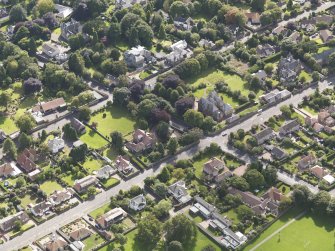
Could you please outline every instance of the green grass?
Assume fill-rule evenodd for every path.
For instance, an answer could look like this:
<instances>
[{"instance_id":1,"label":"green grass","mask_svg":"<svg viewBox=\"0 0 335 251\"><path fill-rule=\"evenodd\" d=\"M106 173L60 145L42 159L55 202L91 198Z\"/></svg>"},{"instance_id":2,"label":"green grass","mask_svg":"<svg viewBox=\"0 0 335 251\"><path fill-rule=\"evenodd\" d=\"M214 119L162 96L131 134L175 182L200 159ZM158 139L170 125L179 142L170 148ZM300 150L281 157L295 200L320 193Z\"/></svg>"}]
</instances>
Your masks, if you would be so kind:
<instances>
[{"instance_id":1,"label":"green grass","mask_svg":"<svg viewBox=\"0 0 335 251\"><path fill-rule=\"evenodd\" d=\"M96 247L97 246L104 242L104 239L98 234L92 234L92 235L84 240L83 239L83 244L84 242L85 246L83 250L85 251L89 251Z\"/></svg>"},{"instance_id":2,"label":"green grass","mask_svg":"<svg viewBox=\"0 0 335 251\"><path fill-rule=\"evenodd\" d=\"M202 159L194 162L193 165L195 169L195 173L196 177L200 178L202 174L203 170L203 167L206 162L210 159L210 157L206 157Z\"/></svg>"},{"instance_id":3,"label":"green grass","mask_svg":"<svg viewBox=\"0 0 335 251\"><path fill-rule=\"evenodd\" d=\"M114 106L110 108L109 107L108 111L95 114L91 119L90 122L97 122L98 124L97 129L101 134L109 137L111 132L115 131L119 131L120 132L124 135L126 135L134 131L135 127L135 123L133 119L129 115L127 110L117 107ZM103 116L104 113L106 113L106 117L104 119Z\"/></svg>"},{"instance_id":4,"label":"green grass","mask_svg":"<svg viewBox=\"0 0 335 251\"><path fill-rule=\"evenodd\" d=\"M17 131L18 131L18 129L13 119L6 117L0 116L0 129L4 131L7 135L11 134Z\"/></svg>"},{"instance_id":5,"label":"green grass","mask_svg":"<svg viewBox=\"0 0 335 251\"><path fill-rule=\"evenodd\" d=\"M229 86L232 91L241 91L242 96L243 95L247 97L250 92L250 91L246 85L246 83L242 78L235 74L230 74L226 72L219 70L208 70L199 77L192 79L188 81L191 85L196 87L203 83L205 83L207 87L204 89L198 90L193 94L198 98L200 98L204 95L205 89L207 93L215 88L215 83L222 81L223 81ZM227 99L227 103L232 102L226 94L223 98ZM263 92L261 91L257 91L259 92L255 92L257 96L261 95Z\"/></svg>"},{"instance_id":6,"label":"green grass","mask_svg":"<svg viewBox=\"0 0 335 251\"><path fill-rule=\"evenodd\" d=\"M25 208L30 204L36 204L38 200L37 196L33 194L26 194L25 196L21 198L19 197L20 202L21 200L21 205L24 209Z\"/></svg>"},{"instance_id":7,"label":"green grass","mask_svg":"<svg viewBox=\"0 0 335 251\"><path fill-rule=\"evenodd\" d=\"M95 219L96 219L110 210L111 210L110 205L108 204L105 205L89 213L89 215Z\"/></svg>"},{"instance_id":8,"label":"green grass","mask_svg":"<svg viewBox=\"0 0 335 251\"><path fill-rule=\"evenodd\" d=\"M303 110L304 110L312 115L317 115L318 113L318 112L309 106L307 105L308 106L303 106Z\"/></svg>"},{"instance_id":9,"label":"green grass","mask_svg":"<svg viewBox=\"0 0 335 251\"><path fill-rule=\"evenodd\" d=\"M97 133L89 128L90 127L86 127L86 133L80 136L80 140L85 143L90 147L96 149L102 148L104 146L109 143L106 140Z\"/></svg>"},{"instance_id":10,"label":"green grass","mask_svg":"<svg viewBox=\"0 0 335 251\"><path fill-rule=\"evenodd\" d=\"M73 186L76 179L76 177L72 174L68 174L70 175L67 175L63 177L62 178L63 181L69 186Z\"/></svg>"},{"instance_id":11,"label":"green grass","mask_svg":"<svg viewBox=\"0 0 335 251\"><path fill-rule=\"evenodd\" d=\"M234 224L238 224L240 221L239 222L237 214L235 210L236 209L230 209L230 210L222 214L223 215L228 217Z\"/></svg>"},{"instance_id":12,"label":"green grass","mask_svg":"<svg viewBox=\"0 0 335 251\"><path fill-rule=\"evenodd\" d=\"M40 185L40 189L45 192L48 196L54 192L55 191L59 191L63 189L63 187L55 181L48 181L44 182L44 183Z\"/></svg>"},{"instance_id":13,"label":"green grass","mask_svg":"<svg viewBox=\"0 0 335 251\"><path fill-rule=\"evenodd\" d=\"M146 71L142 71L139 75L140 79L143 79L151 75L151 74Z\"/></svg>"},{"instance_id":14,"label":"green grass","mask_svg":"<svg viewBox=\"0 0 335 251\"><path fill-rule=\"evenodd\" d=\"M279 228L286 224L288 222L292 219L300 214L303 210L299 208L295 207L293 208L292 208L286 213L280 217L279 218L279 219L268 228L257 238L243 250L249 250L257 244L262 241L270 235Z\"/></svg>"},{"instance_id":15,"label":"green grass","mask_svg":"<svg viewBox=\"0 0 335 251\"><path fill-rule=\"evenodd\" d=\"M101 181L101 184L102 182L104 188L107 189L109 189L114 186L120 182L118 179L112 177L106 180Z\"/></svg>"},{"instance_id":16,"label":"green grass","mask_svg":"<svg viewBox=\"0 0 335 251\"><path fill-rule=\"evenodd\" d=\"M90 158L85 161L83 165L83 166L89 173L93 173L91 172L95 171L99 170L102 166L102 162L96 159L90 157Z\"/></svg>"},{"instance_id":17,"label":"green grass","mask_svg":"<svg viewBox=\"0 0 335 251\"><path fill-rule=\"evenodd\" d=\"M297 251L312 250L333 251L335 242L334 236L335 232L335 221L331 218L324 215L318 216L307 214L307 215L298 220L287 227L280 232L280 238L278 234L274 236L266 242L261 245L257 250L261 251L270 250L276 251L277 250L293 250ZM251 246L249 246L244 250L249 250ZM268 232L267 229L264 234Z\"/></svg>"},{"instance_id":18,"label":"green grass","mask_svg":"<svg viewBox=\"0 0 335 251\"><path fill-rule=\"evenodd\" d=\"M301 72L299 76L299 79L304 76L306 80L306 82L311 82L312 80L312 79L311 75L304 70L302 71Z\"/></svg>"},{"instance_id":19,"label":"green grass","mask_svg":"<svg viewBox=\"0 0 335 251\"><path fill-rule=\"evenodd\" d=\"M332 48L328 46L323 46L319 48L318 49L317 53L321 53L330 49Z\"/></svg>"}]
</instances>

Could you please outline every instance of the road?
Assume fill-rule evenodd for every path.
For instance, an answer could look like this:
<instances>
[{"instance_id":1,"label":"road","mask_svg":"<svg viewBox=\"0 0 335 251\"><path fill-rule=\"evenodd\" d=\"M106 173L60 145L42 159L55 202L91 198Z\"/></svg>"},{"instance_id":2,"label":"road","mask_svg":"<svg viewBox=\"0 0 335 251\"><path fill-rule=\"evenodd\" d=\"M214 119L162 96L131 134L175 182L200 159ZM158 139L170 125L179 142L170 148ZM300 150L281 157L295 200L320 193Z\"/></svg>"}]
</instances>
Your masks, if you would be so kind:
<instances>
[{"instance_id":1,"label":"road","mask_svg":"<svg viewBox=\"0 0 335 251\"><path fill-rule=\"evenodd\" d=\"M251 249L248 251L256 251L259 247L272 238L277 234L281 232L284 229L306 214L306 211L304 211L291 220L281 227L279 228L266 238Z\"/></svg>"},{"instance_id":2,"label":"road","mask_svg":"<svg viewBox=\"0 0 335 251\"><path fill-rule=\"evenodd\" d=\"M152 169L143 171L144 172L128 181L123 181L117 186L107 191L104 191L97 195L93 200L82 203L76 207L41 224L25 232L21 235L1 245L0 246L0 251L15 250L27 245L38 239L75 220L83 216L108 202L110 197L116 195L121 190L128 190L134 185L144 186L143 180L147 177L157 175L165 165L179 159L191 158L194 154L208 146L213 142L218 144L225 151L232 153L236 155L236 151L227 146L228 139L227 135L231 132L234 132L239 129L250 130L252 125L262 123L275 115L280 115L280 106L292 104L296 106L298 103L302 101L303 97L312 94L315 90L314 88L310 88L269 109L264 111L260 117L256 115L216 136L202 139L198 145L173 157L169 158L167 161ZM51 131L69 122L65 120L62 120L44 130ZM286 182L294 184L298 183L282 173L278 173L280 179L286 180ZM335 5L335 3L326 3L325 5L318 8L315 12L319 12ZM319 84L320 91L328 87L329 83L325 81ZM101 108L108 101L104 101L92 107L93 110ZM239 157L247 162L252 161L248 155L240 155ZM293 20L298 20L310 14L309 12L305 12ZM283 21L279 25L287 23L289 21ZM331 194L335 195L334 189ZM246 41L247 37L242 40ZM226 137L222 135L226 133ZM230 49L226 47L226 50Z\"/></svg>"}]
</instances>

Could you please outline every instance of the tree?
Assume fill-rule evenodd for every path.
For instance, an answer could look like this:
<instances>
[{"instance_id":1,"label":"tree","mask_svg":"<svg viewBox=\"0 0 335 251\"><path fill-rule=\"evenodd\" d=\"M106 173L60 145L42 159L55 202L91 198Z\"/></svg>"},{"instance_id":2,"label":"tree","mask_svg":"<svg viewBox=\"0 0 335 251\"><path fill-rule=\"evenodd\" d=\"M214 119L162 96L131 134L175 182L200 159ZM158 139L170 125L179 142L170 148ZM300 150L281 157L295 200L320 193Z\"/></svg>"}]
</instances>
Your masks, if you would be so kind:
<instances>
[{"instance_id":1,"label":"tree","mask_svg":"<svg viewBox=\"0 0 335 251\"><path fill-rule=\"evenodd\" d=\"M150 116L153 109L156 108L156 105L152 100L148 99L144 99L139 103L137 107L138 113L140 117L148 119Z\"/></svg>"},{"instance_id":2,"label":"tree","mask_svg":"<svg viewBox=\"0 0 335 251\"><path fill-rule=\"evenodd\" d=\"M121 133L117 131L113 131L110 136L111 136L112 141L112 145L115 149L120 150L122 149L124 145L124 141L122 133Z\"/></svg>"},{"instance_id":3,"label":"tree","mask_svg":"<svg viewBox=\"0 0 335 251\"><path fill-rule=\"evenodd\" d=\"M96 192L96 188L92 186L90 186L87 190L87 196L90 198L94 196Z\"/></svg>"},{"instance_id":4,"label":"tree","mask_svg":"<svg viewBox=\"0 0 335 251\"><path fill-rule=\"evenodd\" d=\"M271 75L273 71L274 67L272 63L267 63L264 67L264 71L269 75Z\"/></svg>"},{"instance_id":5,"label":"tree","mask_svg":"<svg viewBox=\"0 0 335 251\"><path fill-rule=\"evenodd\" d=\"M216 250L215 247L214 247L211 245L207 245L207 246L201 249L201 251L215 251Z\"/></svg>"},{"instance_id":6,"label":"tree","mask_svg":"<svg viewBox=\"0 0 335 251\"><path fill-rule=\"evenodd\" d=\"M179 139L179 143L181 146L185 146L195 142L199 141L200 139L203 135L203 131L201 129L197 128L194 128L190 130L182 135Z\"/></svg>"},{"instance_id":7,"label":"tree","mask_svg":"<svg viewBox=\"0 0 335 251\"><path fill-rule=\"evenodd\" d=\"M111 23L107 34L108 38L112 43L116 43L119 39L121 35L121 27L119 23Z\"/></svg>"},{"instance_id":8,"label":"tree","mask_svg":"<svg viewBox=\"0 0 335 251\"><path fill-rule=\"evenodd\" d=\"M215 127L217 123L214 120L211 116L207 116L203 121L202 128L204 131L210 132L214 130L214 125Z\"/></svg>"},{"instance_id":9,"label":"tree","mask_svg":"<svg viewBox=\"0 0 335 251\"><path fill-rule=\"evenodd\" d=\"M292 114L292 112L289 106L285 105L284 105L280 107L280 110L285 118L291 118Z\"/></svg>"},{"instance_id":10,"label":"tree","mask_svg":"<svg viewBox=\"0 0 335 251\"><path fill-rule=\"evenodd\" d=\"M233 176L230 181L230 184L234 187L243 191L245 191L249 190L250 187L248 183L245 178L236 176Z\"/></svg>"},{"instance_id":11,"label":"tree","mask_svg":"<svg viewBox=\"0 0 335 251\"><path fill-rule=\"evenodd\" d=\"M138 230L136 238L144 245L150 249L150 247L152 247L156 244L157 244L161 237L162 231L162 223L158 220L154 216L149 214L146 218L140 220L138 224Z\"/></svg>"},{"instance_id":12,"label":"tree","mask_svg":"<svg viewBox=\"0 0 335 251\"><path fill-rule=\"evenodd\" d=\"M171 74L169 75L163 79L162 83L164 87L168 89L169 88L176 89L182 82L182 81L178 75L175 74Z\"/></svg>"},{"instance_id":13,"label":"tree","mask_svg":"<svg viewBox=\"0 0 335 251\"><path fill-rule=\"evenodd\" d=\"M69 155L73 160L75 162L79 162L83 161L86 157L86 155L88 151L87 145L85 144L83 144L77 147L72 148L69 154Z\"/></svg>"},{"instance_id":14,"label":"tree","mask_svg":"<svg viewBox=\"0 0 335 251\"><path fill-rule=\"evenodd\" d=\"M160 39L164 40L166 38L166 34L165 27L162 23L159 28L158 35L156 36Z\"/></svg>"},{"instance_id":15,"label":"tree","mask_svg":"<svg viewBox=\"0 0 335 251\"><path fill-rule=\"evenodd\" d=\"M263 12L264 10L265 5L266 1L267 0L252 0L251 2L251 6L255 12L256 11Z\"/></svg>"},{"instance_id":16,"label":"tree","mask_svg":"<svg viewBox=\"0 0 335 251\"><path fill-rule=\"evenodd\" d=\"M249 220L253 217L254 213L253 210L249 207L245 205L241 205L236 208L236 212L239 219L243 221L248 220Z\"/></svg>"},{"instance_id":17,"label":"tree","mask_svg":"<svg viewBox=\"0 0 335 251\"><path fill-rule=\"evenodd\" d=\"M264 176L258 171L254 169L250 170L249 170L244 174L243 178L244 177L250 186L250 188L254 190L259 188L263 186L265 183Z\"/></svg>"},{"instance_id":18,"label":"tree","mask_svg":"<svg viewBox=\"0 0 335 251\"><path fill-rule=\"evenodd\" d=\"M167 146L168 152L168 153L172 155L175 154L178 148L178 140L175 138L171 138L168 142Z\"/></svg>"},{"instance_id":19,"label":"tree","mask_svg":"<svg viewBox=\"0 0 335 251\"><path fill-rule=\"evenodd\" d=\"M8 105L11 99L10 100L10 96L9 93L5 92L2 92L0 95L0 106L4 107L5 109L6 111L8 106Z\"/></svg>"},{"instance_id":20,"label":"tree","mask_svg":"<svg viewBox=\"0 0 335 251\"><path fill-rule=\"evenodd\" d=\"M21 188L26 185L26 182L24 178L23 177L19 177L16 182L16 188Z\"/></svg>"},{"instance_id":21,"label":"tree","mask_svg":"<svg viewBox=\"0 0 335 251\"><path fill-rule=\"evenodd\" d=\"M16 122L17 125L21 132L29 133L36 125L36 123L33 117L29 114L24 114L20 116Z\"/></svg>"},{"instance_id":22,"label":"tree","mask_svg":"<svg viewBox=\"0 0 335 251\"><path fill-rule=\"evenodd\" d=\"M33 140L31 136L29 136L25 133L23 133L25 132L21 133L18 139L19 147L21 149L27 148L27 147L31 146Z\"/></svg>"},{"instance_id":23,"label":"tree","mask_svg":"<svg viewBox=\"0 0 335 251\"><path fill-rule=\"evenodd\" d=\"M182 251L184 250L182 244L178 241L171 241L168 245L168 251Z\"/></svg>"},{"instance_id":24,"label":"tree","mask_svg":"<svg viewBox=\"0 0 335 251\"><path fill-rule=\"evenodd\" d=\"M37 5L36 5L34 10L37 12L36 15L37 16L42 16L47 13L55 11L54 10L54 4L53 0L38 0Z\"/></svg>"},{"instance_id":25,"label":"tree","mask_svg":"<svg viewBox=\"0 0 335 251\"><path fill-rule=\"evenodd\" d=\"M299 185L295 187L292 194L292 198L294 203L299 206L305 207L309 206L310 200L312 195L310 191L306 186Z\"/></svg>"},{"instance_id":26,"label":"tree","mask_svg":"<svg viewBox=\"0 0 335 251\"><path fill-rule=\"evenodd\" d=\"M183 117L186 123L193 127L199 127L199 129L202 125L204 120L204 115L200 112L196 111L192 109L189 109L184 113Z\"/></svg>"},{"instance_id":27,"label":"tree","mask_svg":"<svg viewBox=\"0 0 335 251\"><path fill-rule=\"evenodd\" d=\"M3 147L3 152L13 159L15 159L17 154L17 149L15 144L12 139L11 140L8 136L4 142Z\"/></svg>"},{"instance_id":28,"label":"tree","mask_svg":"<svg viewBox=\"0 0 335 251\"><path fill-rule=\"evenodd\" d=\"M15 220L14 223L14 231L18 232L21 231L22 226L22 222L19 220Z\"/></svg>"},{"instance_id":29,"label":"tree","mask_svg":"<svg viewBox=\"0 0 335 251\"><path fill-rule=\"evenodd\" d=\"M277 170L274 168L270 166L267 166L262 172L263 175L266 183L268 185L274 185L277 181Z\"/></svg>"},{"instance_id":30,"label":"tree","mask_svg":"<svg viewBox=\"0 0 335 251\"><path fill-rule=\"evenodd\" d=\"M124 106L128 104L131 93L129 89L125 87L120 87L122 88L115 88L113 92L113 100L114 104L121 106Z\"/></svg>"},{"instance_id":31,"label":"tree","mask_svg":"<svg viewBox=\"0 0 335 251\"><path fill-rule=\"evenodd\" d=\"M189 59L187 59L175 67L174 71L181 77L179 78L185 79L193 76L197 76L200 73L201 69L200 63L199 63L197 59L193 58Z\"/></svg>"},{"instance_id":32,"label":"tree","mask_svg":"<svg viewBox=\"0 0 335 251\"><path fill-rule=\"evenodd\" d=\"M179 214L174 217L167 222L164 227L166 233L165 237L167 242L175 241L179 241L181 244L182 242L184 246L186 246L195 238L196 234L196 227L193 221L191 221L188 217L183 214Z\"/></svg>"},{"instance_id":33,"label":"tree","mask_svg":"<svg viewBox=\"0 0 335 251\"><path fill-rule=\"evenodd\" d=\"M79 120L85 121L89 121L91 116L91 111L89 107L87 106L83 106L79 108L79 112L78 116Z\"/></svg>"},{"instance_id":34,"label":"tree","mask_svg":"<svg viewBox=\"0 0 335 251\"><path fill-rule=\"evenodd\" d=\"M12 7L9 13L9 17L10 21L15 23L16 22L25 21L27 16L26 10L19 4L17 4Z\"/></svg>"},{"instance_id":35,"label":"tree","mask_svg":"<svg viewBox=\"0 0 335 251\"><path fill-rule=\"evenodd\" d=\"M154 186L154 189L158 196L163 197L163 199L166 195L167 191L167 187L164 183L158 182L156 182Z\"/></svg>"},{"instance_id":36,"label":"tree","mask_svg":"<svg viewBox=\"0 0 335 251\"><path fill-rule=\"evenodd\" d=\"M156 133L158 137L161 141L166 142L169 136L169 124L163 121L162 121L157 125L156 132Z\"/></svg>"},{"instance_id":37,"label":"tree","mask_svg":"<svg viewBox=\"0 0 335 251\"><path fill-rule=\"evenodd\" d=\"M188 17L190 13L189 14L189 10L186 4L185 4L181 1L178 0L178 1L173 2L170 7L170 11L169 12L171 16L175 18L176 17Z\"/></svg>"},{"instance_id":38,"label":"tree","mask_svg":"<svg viewBox=\"0 0 335 251\"><path fill-rule=\"evenodd\" d=\"M75 72L77 74L82 74L85 68L85 64L84 59L79 53L72 53L69 58L68 64L69 68L69 70Z\"/></svg>"},{"instance_id":39,"label":"tree","mask_svg":"<svg viewBox=\"0 0 335 251\"><path fill-rule=\"evenodd\" d=\"M25 80L23 84L23 86L25 94L30 94L35 92L39 92L42 88L42 82L38 79L32 78L28 78L30 79Z\"/></svg>"},{"instance_id":40,"label":"tree","mask_svg":"<svg viewBox=\"0 0 335 251\"><path fill-rule=\"evenodd\" d=\"M74 141L78 139L78 136L76 130L72 127L70 123L65 125L64 124L63 130L64 134L64 138L70 141Z\"/></svg>"},{"instance_id":41,"label":"tree","mask_svg":"<svg viewBox=\"0 0 335 251\"><path fill-rule=\"evenodd\" d=\"M162 219L168 216L169 216L169 211L172 207L172 204L170 200L166 199L159 201L153 208L153 213L158 219Z\"/></svg>"},{"instance_id":42,"label":"tree","mask_svg":"<svg viewBox=\"0 0 335 251\"><path fill-rule=\"evenodd\" d=\"M317 214L323 215L323 214L327 213L327 209L330 201L331 201L331 197L329 193L325 191L319 191L314 197L312 201L312 211Z\"/></svg>"}]
</instances>

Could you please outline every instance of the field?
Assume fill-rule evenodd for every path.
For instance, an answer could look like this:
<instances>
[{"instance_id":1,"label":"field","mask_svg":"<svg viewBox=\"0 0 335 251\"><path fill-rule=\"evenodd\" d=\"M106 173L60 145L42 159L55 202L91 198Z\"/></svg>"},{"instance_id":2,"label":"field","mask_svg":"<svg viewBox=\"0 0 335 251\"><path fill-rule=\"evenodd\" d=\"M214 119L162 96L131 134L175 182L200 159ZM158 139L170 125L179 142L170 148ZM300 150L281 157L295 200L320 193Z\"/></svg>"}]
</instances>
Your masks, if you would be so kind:
<instances>
[{"instance_id":1,"label":"field","mask_svg":"<svg viewBox=\"0 0 335 251\"><path fill-rule=\"evenodd\" d=\"M301 251L306 250L312 250L333 251L335 242L334 236L335 232L335 221L332 219L325 216L312 216L307 214L280 231L280 235L278 234L275 235L267 241L262 244L257 250L260 251L270 250L274 251L289 250ZM298 214L298 210L292 210L269 228L255 241L250 245L243 250L249 250L286 223L293 217Z\"/></svg>"},{"instance_id":2,"label":"field","mask_svg":"<svg viewBox=\"0 0 335 251\"><path fill-rule=\"evenodd\" d=\"M102 112L98 113L93 116L92 117L90 122L97 122L98 124L97 129L101 134L106 136L109 137L111 132L116 131L120 131L123 135L127 135L134 131L135 127L135 123L128 114L129 113L125 110L117 107L113 107L108 110L110 111ZM105 119L103 116L104 112L106 115Z\"/></svg>"},{"instance_id":3,"label":"field","mask_svg":"<svg viewBox=\"0 0 335 251\"><path fill-rule=\"evenodd\" d=\"M90 147L96 149L98 149L106 145L108 142L98 134L92 130L90 128L86 127L86 133L80 136L80 140L85 143Z\"/></svg>"}]
</instances>

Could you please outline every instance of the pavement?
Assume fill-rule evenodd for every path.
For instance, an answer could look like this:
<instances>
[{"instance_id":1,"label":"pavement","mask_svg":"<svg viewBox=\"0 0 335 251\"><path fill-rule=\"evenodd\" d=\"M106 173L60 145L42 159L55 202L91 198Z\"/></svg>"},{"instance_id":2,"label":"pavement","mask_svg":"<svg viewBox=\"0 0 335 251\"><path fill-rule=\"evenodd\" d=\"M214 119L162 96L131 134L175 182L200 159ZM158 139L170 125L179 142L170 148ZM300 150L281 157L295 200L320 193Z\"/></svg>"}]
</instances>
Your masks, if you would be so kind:
<instances>
[{"instance_id":1,"label":"pavement","mask_svg":"<svg viewBox=\"0 0 335 251\"><path fill-rule=\"evenodd\" d=\"M293 96L279 104L262 112L262 114L253 116L247 120L213 137L209 137L202 139L198 145L190 149L170 158L153 169L146 170L135 177L127 181L123 181L117 186L107 191L103 191L92 200L80 204L74 208L67 211L25 232L21 235L0 245L0 250L5 251L16 250L25 246L71 222L108 203L110 197L117 195L120 190L129 190L133 185L144 186L143 180L147 177L157 175L165 165L179 159L191 158L194 154L208 146L212 143L217 143L223 150L236 155L247 162L253 160L248 155L238 153L233 149L227 145L229 132L234 132L239 129L250 130L253 124L259 124L264 122L274 115L280 115L280 106L292 104L296 106L301 102L304 96L307 96L315 92L315 88L309 88L301 93ZM289 184L302 183L283 173L278 172L279 179ZM53 125L43 129L51 131L69 122L62 120ZM313 12L320 12L335 5L335 3L325 3L325 4ZM330 82L324 81L319 83L319 87L320 91L330 86ZM308 16L312 13L306 12L291 21L296 21ZM102 108L107 100L92 107L93 110ZM331 190L331 195L335 196L335 190ZM284 21L278 24L283 25L289 21ZM247 41L247 37L242 40Z\"/></svg>"}]
</instances>

